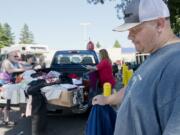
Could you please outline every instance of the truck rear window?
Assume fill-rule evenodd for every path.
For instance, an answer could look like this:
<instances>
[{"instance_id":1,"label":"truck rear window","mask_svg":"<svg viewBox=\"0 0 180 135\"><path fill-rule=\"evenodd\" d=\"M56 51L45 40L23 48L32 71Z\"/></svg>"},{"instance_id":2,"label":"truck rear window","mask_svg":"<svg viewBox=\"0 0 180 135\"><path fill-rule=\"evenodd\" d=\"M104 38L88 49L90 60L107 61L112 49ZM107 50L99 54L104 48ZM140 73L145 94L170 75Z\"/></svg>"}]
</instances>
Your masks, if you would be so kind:
<instances>
[{"instance_id":1,"label":"truck rear window","mask_svg":"<svg viewBox=\"0 0 180 135\"><path fill-rule=\"evenodd\" d=\"M68 54L57 54L55 57L55 64L82 64L87 65L96 64L94 56L92 54L88 54L74 53L70 53Z\"/></svg>"}]
</instances>

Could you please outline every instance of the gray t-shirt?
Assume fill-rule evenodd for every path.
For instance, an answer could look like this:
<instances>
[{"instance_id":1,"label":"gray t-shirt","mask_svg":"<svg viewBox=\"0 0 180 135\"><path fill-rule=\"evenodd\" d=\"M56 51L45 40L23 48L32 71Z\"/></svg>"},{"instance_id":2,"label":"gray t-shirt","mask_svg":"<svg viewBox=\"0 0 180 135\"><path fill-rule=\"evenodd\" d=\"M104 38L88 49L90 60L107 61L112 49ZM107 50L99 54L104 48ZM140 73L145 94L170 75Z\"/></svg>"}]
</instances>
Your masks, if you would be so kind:
<instances>
[{"instance_id":1,"label":"gray t-shirt","mask_svg":"<svg viewBox=\"0 0 180 135\"><path fill-rule=\"evenodd\" d=\"M180 135L180 43L176 43L164 47L151 54L147 59L138 69L134 74L126 90L125 96L121 105L118 111L115 130L114 135Z\"/></svg>"}]
</instances>

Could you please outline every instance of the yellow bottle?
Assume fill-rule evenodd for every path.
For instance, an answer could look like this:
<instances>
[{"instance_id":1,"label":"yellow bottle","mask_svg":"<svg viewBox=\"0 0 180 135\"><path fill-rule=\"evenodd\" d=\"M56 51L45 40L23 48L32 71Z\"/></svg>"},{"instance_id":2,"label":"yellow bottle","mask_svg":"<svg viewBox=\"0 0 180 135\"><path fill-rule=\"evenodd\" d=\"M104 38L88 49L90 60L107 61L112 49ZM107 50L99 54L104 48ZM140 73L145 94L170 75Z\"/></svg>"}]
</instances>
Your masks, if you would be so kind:
<instances>
[{"instance_id":1,"label":"yellow bottle","mask_svg":"<svg viewBox=\"0 0 180 135\"><path fill-rule=\"evenodd\" d=\"M103 95L106 96L110 96L111 94L111 84L107 82L105 84L104 82L103 89Z\"/></svg>"}]
</instances>

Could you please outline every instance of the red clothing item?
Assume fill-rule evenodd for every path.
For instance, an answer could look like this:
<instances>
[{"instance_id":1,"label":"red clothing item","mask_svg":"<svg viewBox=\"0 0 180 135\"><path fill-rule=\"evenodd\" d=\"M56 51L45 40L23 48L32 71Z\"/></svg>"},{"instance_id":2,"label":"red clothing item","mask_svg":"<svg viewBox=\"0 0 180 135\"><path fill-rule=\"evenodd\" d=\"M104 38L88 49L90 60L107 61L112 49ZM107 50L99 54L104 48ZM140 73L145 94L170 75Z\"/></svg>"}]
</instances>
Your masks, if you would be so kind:
<instances>
[{"instance_id":1,"label":"red clothing item","mask_svg":"<svg viewBox=\"0 0 180 135\"><path fill-rule=\"evenodd\" d=\"M114 87L115 83L115 79L113 75L112 66L108 59L102 59L104 60L100 60L102 61L96 66L98 70L100 84L102 88L104 86L102 85L106 82L109 82L111 84L112 88Z\"/></svg>"}]
</instances>

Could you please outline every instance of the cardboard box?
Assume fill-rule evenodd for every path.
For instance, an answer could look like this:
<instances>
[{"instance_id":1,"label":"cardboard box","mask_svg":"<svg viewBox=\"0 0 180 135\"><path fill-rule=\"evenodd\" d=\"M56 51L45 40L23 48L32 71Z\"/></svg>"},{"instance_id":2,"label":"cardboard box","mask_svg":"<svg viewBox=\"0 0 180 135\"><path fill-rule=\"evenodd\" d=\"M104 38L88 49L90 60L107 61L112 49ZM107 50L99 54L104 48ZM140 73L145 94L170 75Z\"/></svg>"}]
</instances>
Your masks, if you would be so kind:
<instances>
[{"instance_id":1,"label":"cardboard box","mask_svg":"<svg viewBox=\"0 0 180 135\"><path fill-rule=\"evenodd\" d=\"M75 91L78 89L74 89L72 90L62 90L62 91L60 95L59 99L57 99L49 100L48 103L55 105L63 106L64 107L72 107L76 105L74 104L73 103L74 90Z\"/></svg>"}]
</instances>

